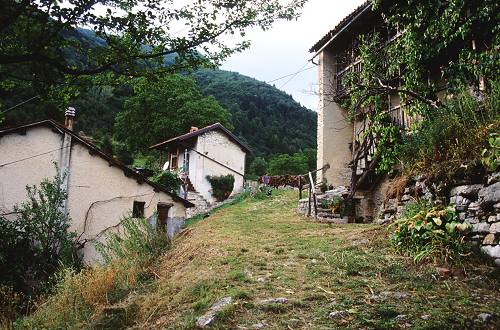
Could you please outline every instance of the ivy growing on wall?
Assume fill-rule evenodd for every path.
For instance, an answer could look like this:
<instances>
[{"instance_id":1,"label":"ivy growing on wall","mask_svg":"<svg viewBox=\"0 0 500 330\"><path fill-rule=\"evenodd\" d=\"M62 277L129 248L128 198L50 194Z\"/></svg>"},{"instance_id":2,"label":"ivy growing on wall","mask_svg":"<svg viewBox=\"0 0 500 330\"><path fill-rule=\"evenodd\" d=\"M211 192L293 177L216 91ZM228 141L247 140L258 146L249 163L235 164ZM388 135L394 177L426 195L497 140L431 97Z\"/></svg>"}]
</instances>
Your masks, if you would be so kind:
<instances>
[{"instance_id":1,"label":"ivy growing on wall","mask_svg":"<svg viewBox=\"0 0 500 330\"><path fill-rule=\"evenodd\" d=\"M499 2L489 0L452 0L448 1L416 0L395 1L372 0L372 8L381 15L390 38L382 30L361 36L358 52L362 65L361 72L352 72L346 75L343 81L346 92L335 97L348 110L351 119L367 123L365 131L358 138L358 150L360 154L376 144L374 156L377 164L373 170L378 173L391 172L396 164L409 165L401 157L400 149L402 138L406 133L419 134L428 122L432 122L437 113L456 116L458 121L464 121L464 108L473 116L481 118L474 127L487 127L491 130L498 129L498 108L491 104L491 93L498 88L497 74L500 62L499 49ZM405 129L396 126L389 117L388 95L397 95L407 114L418 119L414 125ZM420 154L418 150L409 161L416 162ZM446 97L437 97L443 90ZM486 109L490 112L486 115L482 112ZM460 103L457 99L470 101Z\"/></svg>"}]
</instances>

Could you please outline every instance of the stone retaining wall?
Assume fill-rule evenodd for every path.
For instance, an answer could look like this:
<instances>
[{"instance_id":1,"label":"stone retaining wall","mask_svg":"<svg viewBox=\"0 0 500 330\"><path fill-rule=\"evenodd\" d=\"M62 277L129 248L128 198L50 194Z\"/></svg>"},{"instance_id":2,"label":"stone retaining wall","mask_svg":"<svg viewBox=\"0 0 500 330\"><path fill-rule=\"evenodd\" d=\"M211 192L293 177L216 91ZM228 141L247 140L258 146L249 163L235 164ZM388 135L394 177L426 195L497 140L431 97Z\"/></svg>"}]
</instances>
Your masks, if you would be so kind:
<instances>
[{"instance_id":1,"label":"stone retaining wall","mask_svg":"<svg viewBox=\"0 0 500 330\"><path fill-rule=\"evenodd\" d=\"M436 204L456 205L456 212L460 220L470 223L473 227L469 237L472 241L481 246L481 250L486 254L495 259L495 263L500 267L500 172L485 176L481 182L469 182L465 181L451 186L447 186L441 183L432 183L422 177L416 177L409 181L401 195L387 200L380 206L377 217L377 222L381 224L392 222L400 216L406 205L418 199L426 199Z\"/></svg>"}]
</instances>

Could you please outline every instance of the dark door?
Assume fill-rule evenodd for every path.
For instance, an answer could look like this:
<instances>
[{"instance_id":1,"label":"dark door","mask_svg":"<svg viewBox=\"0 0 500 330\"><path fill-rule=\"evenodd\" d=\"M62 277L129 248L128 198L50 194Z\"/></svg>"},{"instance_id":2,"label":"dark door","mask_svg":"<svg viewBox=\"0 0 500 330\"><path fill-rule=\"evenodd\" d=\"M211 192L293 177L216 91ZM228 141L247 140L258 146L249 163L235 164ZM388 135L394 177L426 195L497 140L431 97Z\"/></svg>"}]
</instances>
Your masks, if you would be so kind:
<instances>
[{"instance_id":1,"label":"dark door","mask_svg":"<svg viewBox=\"0 0 500 330\"><path fill-rule=\"evenodd\" d=\"M158 216L157 225L158 230L160 230L164 232L167 232L167 228L168 212L170 208L170 205L160 204L158 204L157 207Z\"/></svg>"}]
</instances>

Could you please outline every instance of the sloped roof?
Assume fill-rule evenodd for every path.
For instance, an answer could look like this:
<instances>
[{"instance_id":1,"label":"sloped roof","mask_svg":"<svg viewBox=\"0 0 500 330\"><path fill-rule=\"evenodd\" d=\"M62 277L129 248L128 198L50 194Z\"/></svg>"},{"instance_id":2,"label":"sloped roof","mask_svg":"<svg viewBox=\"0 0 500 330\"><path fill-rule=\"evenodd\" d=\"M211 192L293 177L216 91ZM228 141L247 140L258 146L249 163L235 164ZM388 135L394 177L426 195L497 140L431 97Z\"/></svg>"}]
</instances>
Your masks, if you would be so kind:
<instances>
[{"instance_id":1,"label":"sloped roof","mask_svg":"<svg viewBox=\"0 0 500 330\"><path fill-rule=\"evenodd\" d=\"M0 137L13 133L25 131L32 128L41 126L50 127L60 134L70 134L74 141L75 141L86 147L93 154L97 155L107 161L111 166L115 166L123 170L126 177L132 177L140 183L145 183L153 187L155 191L160 191L165 193L172 197L174 201L181 202L187 207L193 207L194 204L185 199L178 196L168 191L160 185L149 180L139 173L131 169L121 162L100 150L98 147L81 137L54 120L49 119L4 130L0 130Z\"/></svg>"},{"instance_id":2,"label":"sloped roof","mask_svg":"<svg viewBox=\"0 0 500 330\"><path fill-rule=\"evenodd\" d=\"M337 25L315 44L310 48L309 52L317 52L333 38L335 38L342 30L344 28L354 19L360 14L367 9L371 7L371 1L366 1L338 23Z\"/></svg>"},{"instance_id":3,"label":"sloped roof","mask_svg":"<svg viewBox=\"0 0 500 330\"><path fill-rule=\"evenodd\" d=\"M160 149L165 146L172 144L178 143L189 140L205 133L215 130L220 130L225 134L244 151L251 154L251 150L245 145L231 132L220 123L216 123L197 130L193 132L188 133L175 137L163 142L154 145L149 148L152 149Z\"/></svg>"}]
</instances>

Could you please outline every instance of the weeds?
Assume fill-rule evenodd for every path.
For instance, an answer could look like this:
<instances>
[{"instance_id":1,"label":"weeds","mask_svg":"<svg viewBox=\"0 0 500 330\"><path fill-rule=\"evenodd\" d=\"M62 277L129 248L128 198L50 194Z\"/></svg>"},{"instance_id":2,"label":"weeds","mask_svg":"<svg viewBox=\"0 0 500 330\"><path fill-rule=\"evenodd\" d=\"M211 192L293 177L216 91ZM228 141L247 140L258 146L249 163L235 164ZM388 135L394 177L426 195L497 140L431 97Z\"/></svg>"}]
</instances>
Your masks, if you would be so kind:
<instances>
[{"instance_id":1,"label":"weeds","mask_svg":"<svg viewBox=\"0 0 500 330\"><path fill-rule=\"evenodd\" d=\"M169 242L164 233L158 232L150 228L145 219L125 218L122 222L123 227L120 234L114 233L107 235L107 244L98 244L99 248L106 263L101 266L83 270L79 274L67 268L59 273L55 292L32 316L19 320L17 324L18 328L66 328L70 326L76 328L106 327L106 325L118 326L117 322L128 322L133 315L133 308L127 312L128 318L114 317L114 305L124 300L130 292L135 290L150 277L149 267L154 259L169 247ZM125 307L116 308L116 313L123 313Z\"/></svg>"},{"instance_id":2,"label":"weeds","mask_svg":"<svg viewBox=\"0 0 500 330\"><path fill-rule=\"evenodd\" d=\"M470 224L459 221L456 215L454 206L443 207L441 206L433 207L427 202L420 201L407 206L401 218L391 226L395 228L391 240L394 246L400 251L413 257L416 262L420 262L426 259L431 259L435 260L439 259L449 262L457 262L463 257L469 254L470 250L469 244L465 242L465 233L471 228Z\"/></svg>"},{"instance_id":3,"label":"weeds","mask_svg":"<svg viewBox=\"0 0 500 330\"><path fill-rule=\"evenodd\" d=\"M409 172L422 171L437 175L442 174L451 174L463 164L480 164L482 152L490 134L497 132L500 128L500 109L498 100L500 95L500 82L493 82L491 92L481 101L466 91L454 96L447 101L444 106L434 111L428 118L424 118L412 133L405 135L397 150L401 161Z\"/></svg>"}]
</instances>

